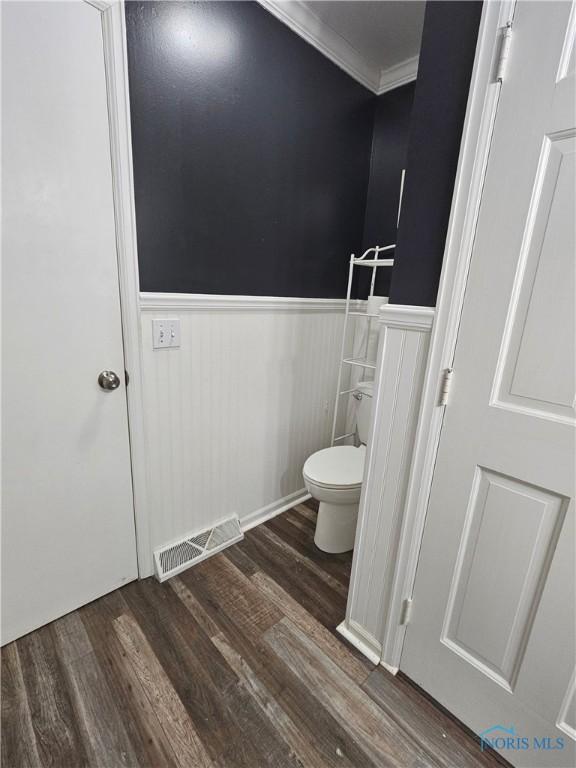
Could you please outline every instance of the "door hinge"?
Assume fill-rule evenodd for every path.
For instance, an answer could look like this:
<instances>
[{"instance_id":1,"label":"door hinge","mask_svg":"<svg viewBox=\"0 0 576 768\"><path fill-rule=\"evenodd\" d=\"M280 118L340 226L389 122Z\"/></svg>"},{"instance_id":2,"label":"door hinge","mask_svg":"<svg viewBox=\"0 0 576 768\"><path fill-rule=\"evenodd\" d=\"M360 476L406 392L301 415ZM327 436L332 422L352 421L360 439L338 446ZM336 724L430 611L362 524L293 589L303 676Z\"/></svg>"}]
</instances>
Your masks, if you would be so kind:
<instances>
[{"instance_id":1,"label":"door hinge","mask_svg":"<svg viewBox=\"0 0 576 768\"><path fill-rule=\"evenodd\" d=\"M502 83L505 75L511 46L512 36L512 22L510 21L500 30L501 38L496 71L496 82Z\"/></svg>"},{"instance_id":2,"label":"door hinge","mask_svg":"<svg viewBox=\"0 0 576 768\"><path fill-rule=\"evenodd\" d=\"M453 374L453 368L444 369L440 392L439 401L439 406L447 406L450 392Z\"/></svg>"},{"instance_id":3,"label":"door hinge","mask_svg":"<svg viewBox=\"0 0 576 768\"><path fill-rule=\"evenodd\" d=\"M409 623L412 611L413 598L406 598L403 602L399 621L400 625L406 625Z\"/></svg>"},{"instance_id":4,"label":"door hinge","mask_svg":"<svg viewBox=\"0 0 576 768\"><path fill-rule=\"evenodd\" d=\"M129 374L127 370L125 370L125 385L128 386L129 382L130 379Z\"/></svg>"}]
</instances>

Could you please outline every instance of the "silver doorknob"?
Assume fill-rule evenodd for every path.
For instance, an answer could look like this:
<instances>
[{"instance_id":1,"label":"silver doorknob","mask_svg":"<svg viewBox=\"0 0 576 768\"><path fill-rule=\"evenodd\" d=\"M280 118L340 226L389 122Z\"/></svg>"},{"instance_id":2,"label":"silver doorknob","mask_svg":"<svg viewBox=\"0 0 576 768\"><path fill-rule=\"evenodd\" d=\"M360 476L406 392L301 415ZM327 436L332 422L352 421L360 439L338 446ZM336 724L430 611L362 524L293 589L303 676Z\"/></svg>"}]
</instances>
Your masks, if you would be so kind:
<instances>
[{"instance_id":1,"label":"silver doorknob","mask_svg":"<svg viewBox=\"0 0 576 768\"><path fill-rule=\"evenodd\" d=\"M117 374L113 371L108 370L104 370L99 374L98 379L98 383L101 388L108 391L117 389L120 385L120 379Z\"/></svg>"}]
</instances>

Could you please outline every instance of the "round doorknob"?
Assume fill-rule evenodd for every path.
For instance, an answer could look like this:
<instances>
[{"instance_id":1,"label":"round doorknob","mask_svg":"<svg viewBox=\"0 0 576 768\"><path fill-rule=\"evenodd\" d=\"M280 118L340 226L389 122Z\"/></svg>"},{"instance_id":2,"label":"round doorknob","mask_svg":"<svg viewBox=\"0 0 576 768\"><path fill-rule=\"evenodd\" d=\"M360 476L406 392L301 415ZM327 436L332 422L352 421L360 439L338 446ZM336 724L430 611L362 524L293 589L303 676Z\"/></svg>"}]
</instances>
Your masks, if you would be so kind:
<instances>
[{"instance_id":1,"label":"round doorknob","mask_svg":"<svg viewBox=\"0 0 576 768\"><path fill-rule=\"evenodd\" d=\"M117 374L113 371L108 370L104 370L99 374L98 379L98 383L101 388L108 391L117 389L120 385L120 379Z\"/></svg>"}]
</instances>

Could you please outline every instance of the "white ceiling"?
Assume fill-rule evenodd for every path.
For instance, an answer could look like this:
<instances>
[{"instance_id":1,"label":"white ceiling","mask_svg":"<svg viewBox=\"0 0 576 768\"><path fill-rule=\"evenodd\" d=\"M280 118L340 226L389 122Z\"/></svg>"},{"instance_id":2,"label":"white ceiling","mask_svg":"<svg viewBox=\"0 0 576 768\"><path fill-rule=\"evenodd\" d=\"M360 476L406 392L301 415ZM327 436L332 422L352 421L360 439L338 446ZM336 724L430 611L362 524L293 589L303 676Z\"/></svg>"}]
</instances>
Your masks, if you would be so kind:
<instances>
[{"instance_id":1,"label":"white ceiling","mask_svg":"<svg viewBox=\"0 0 576 768\"><path fill-rule=\"evenodd\" d=\"M415 78L423 23L425 2L417 0L259 0L266 8L351 75L375 92L381 93Z\"/></svg>"}]
</instances>

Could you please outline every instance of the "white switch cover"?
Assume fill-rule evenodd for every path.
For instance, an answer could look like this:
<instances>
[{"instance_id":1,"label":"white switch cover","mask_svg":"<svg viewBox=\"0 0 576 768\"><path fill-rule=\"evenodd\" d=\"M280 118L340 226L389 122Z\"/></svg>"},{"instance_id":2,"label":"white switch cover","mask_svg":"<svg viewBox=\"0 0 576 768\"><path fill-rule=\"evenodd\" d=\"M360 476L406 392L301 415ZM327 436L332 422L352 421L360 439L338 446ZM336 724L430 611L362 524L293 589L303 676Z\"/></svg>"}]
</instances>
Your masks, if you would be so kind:
<instances>
[{"instance_id":1,"label":"white switch cover","mask_svg":"<svg viewBox=\"0 0 576 768\"><path fill-rule=\"evenodd\" d=\"M175 348L180 347L180 320L177 318L169 318L167 319L155 319L152 321L153 333L153 349L170 348Z\"/></svg>"}]
</instances>

